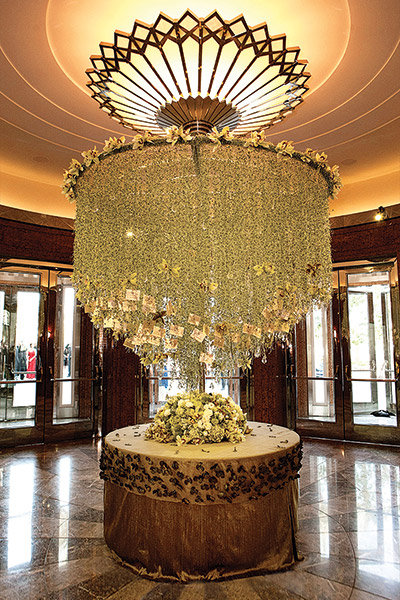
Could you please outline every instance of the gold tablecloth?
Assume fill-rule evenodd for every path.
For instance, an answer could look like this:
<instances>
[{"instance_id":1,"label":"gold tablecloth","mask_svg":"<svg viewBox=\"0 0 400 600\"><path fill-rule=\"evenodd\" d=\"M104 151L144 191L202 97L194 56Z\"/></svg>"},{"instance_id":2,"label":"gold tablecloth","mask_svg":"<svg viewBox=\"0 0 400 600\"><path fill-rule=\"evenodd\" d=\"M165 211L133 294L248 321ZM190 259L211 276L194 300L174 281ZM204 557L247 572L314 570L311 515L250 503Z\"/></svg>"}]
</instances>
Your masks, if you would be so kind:
<instances>
[{"instance_id":1,"label":"gold tablecloth","mask_svg":"<svg viewBox=\"0 0 400 600\"><path fill-rule=\"evenodd\" d=\"M258 423L248 423L252 430L243 443L237 444L228 443L181 446L160 443L144 439L145 425L124 428L106 435L101 460L101 476L105 481L104 510L104 530L107 544L125 562L142 575L167 580L213 579L241 574L279 570L290 566L298 559L294 535L297 527L298 471L301 465L301 444L299 436L286 428Z\"/></svg>"}]
</instances>

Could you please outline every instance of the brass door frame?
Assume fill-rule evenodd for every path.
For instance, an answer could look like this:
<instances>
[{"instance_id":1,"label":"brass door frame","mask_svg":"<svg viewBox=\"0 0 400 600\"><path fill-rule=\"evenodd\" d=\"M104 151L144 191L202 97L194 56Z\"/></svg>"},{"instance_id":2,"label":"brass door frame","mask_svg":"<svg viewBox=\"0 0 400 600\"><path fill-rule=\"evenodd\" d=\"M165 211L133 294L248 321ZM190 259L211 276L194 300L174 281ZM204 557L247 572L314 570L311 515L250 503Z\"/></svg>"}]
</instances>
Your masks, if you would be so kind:
<instances>
[{"instance_id":1,"label":"brass door frame","mask_svg":"<svg viewBox=\"0 0 400 600\"><path fill-rule=\"evenodd\" d=\"M288 358L290 366L287 381L292 412L291 419L297 431L303 436L318 437L377 443L400 444L400 344L399 283L399 265L395 259L389 259L374 263L370 263L361 260L356 263L342 263L334 266L333 271L338 273L338 282L337 291L333 295L332 303L333 353L335 378L304 378L308 380L315 379L322 380L326 379L335 381L335 407L336 421L332 422L315 419L299 418L297 412L296 382L302 378L297 376L295 350L289 347ZM347 273L379 271L390 270L391 275L390 288L393 332L397 332L393 337L395 373L395 378L366 378L365 381L395 383L397 418L397 427L381 425L353 424L353 409L351 395L353 378L349 378L350 358L348 319L348 302Z\"/></svg>"},{"instance_id":2,"label":"brass door frame","mask_svg":"<svg viewBox=\"0 0 400 600\"><path fill-rule=\"evenodd\" d=\"M45 383L43 375L44 370L39 349L44 335L46 318L41 319L39 314L46 314L44 304L45 300L41 293L42 287L42 277L43 273L30 270L25 264L18 272L22 275L39 275L38 285L32 285L14 284L10 283L10 287L17 287L17 291L22 290L36 290L41 295L39 301L38 327L37 348L37 355L39 376L32 379L17 380L7 379L2 379L0 384L5 386L5 388L23 385L35 384L35 412L34 425L28 426L5 427L0 428L0 447L5 447L23 444L32 444L44 442L44 411ZM8 264L0 267L1 271L14 272L8 267L12 266Z\"/></svg>"},{"instance_id":3,"label":"brass door frame","mask_svg":"<svg viewBox=\"0 0 400 600\"><path fill-rule=\"evenodd\" d=\"M74 379L83 383L90 383L91 387L92 407L90 419L68 423L53 424L54 383L59 379L53 376L54 370L53 356L51 350L51 346L54 334L54 325L55 315L51 300L52 292L50 285L51 278L61 273L71 275L73 271L70 265L55 264L51 263L41 264L35 261L20 261L8 260L1 264L0 270L5 271L27 273L35 273L40 275L39 289L43 306L44 317L39 325L37 351L37 356L39 377L28 381L36 385L35 425L27 427L11 427L0 428L0 447L8 447L47 442L53 442L81 437L92 437L94 430L94 420L93 399L99 384L99 377L79 377ZM92 338L91 374L94 372L93 366L94 346ZM6 382L9 386L15 384L19 385L26 382L17 383L11 380Z\"/></svg>"},{"instance_id":4,"label":"brass door frame","mask_svg":"<svg viewBox=\"0 0 400 600\"><path fill-rule=\"evenodd\" d=\"M400 379L399 375L400 355L400 341L395 332L399 332L400 320L399 307L398 264L396 260L392 260L362 267L356 266L350 269L341 268L342 277L341 286L343 290L343 310L348 320L348 284L343 280L349 272L356 273L380 271L388 271L390 275L390 283L391 311L395 374L394 378L364 377L357 378L350 377L351 369L350 343L349 330L343 332L342 342L343 350L343 396L344 418L344 436L347 440L391 444L395 445L400 444ZM377 383L394 383L397 424L396 427L376 424L358 424L354 423L352 395L352 383L358 381Z\"/></svg>"}]
</instances>

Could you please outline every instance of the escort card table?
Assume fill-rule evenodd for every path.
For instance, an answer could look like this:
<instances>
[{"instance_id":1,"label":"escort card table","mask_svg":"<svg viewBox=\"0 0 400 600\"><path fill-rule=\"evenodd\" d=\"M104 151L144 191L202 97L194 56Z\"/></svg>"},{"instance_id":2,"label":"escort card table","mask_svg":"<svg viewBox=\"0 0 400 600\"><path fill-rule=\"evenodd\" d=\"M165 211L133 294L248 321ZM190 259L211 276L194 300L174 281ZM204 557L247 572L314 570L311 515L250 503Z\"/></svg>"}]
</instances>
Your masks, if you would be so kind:
<instances>
[{"instance_id":1,"label":"escort card table","mask_svg":"<svg viewBox=\"0 0 400 600\"><path fill-rule=\"evenodd\" d=\"M282 427L249 421L251 432L241 444L227 443L179 446L146 440L144 436L147 425L130 426L110 433L105 438L101 460L101 477L105 480L104 503L104 533L107 544L122 560L140 574L162 580L216 579L236 575L279 570L288 567L298 560L294 535L297 527L298 475L301 464L301 440L295 432Z\"/></svg>"}]
</instances>

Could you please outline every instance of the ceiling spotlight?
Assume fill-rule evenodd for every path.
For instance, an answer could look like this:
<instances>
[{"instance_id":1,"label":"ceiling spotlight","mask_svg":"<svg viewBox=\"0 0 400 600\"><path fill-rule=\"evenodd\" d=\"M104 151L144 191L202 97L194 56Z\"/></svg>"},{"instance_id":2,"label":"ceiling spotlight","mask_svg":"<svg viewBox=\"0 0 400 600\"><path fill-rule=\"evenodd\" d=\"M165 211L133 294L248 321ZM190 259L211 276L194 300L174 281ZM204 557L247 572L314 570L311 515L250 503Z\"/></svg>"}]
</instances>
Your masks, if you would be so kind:
<instances>
[{"instance_id":1,"label":"ceiling spotlight","mask_svg":"<svg viewBox=\"0 0 400 600\"><path fill-rule=\"evenodd\" d=\"M376 221L380 221L385 220L388 218L388 214L387 212L383 206L380 206L375 214L374 218Z\"/></svg>"},{"instance_id":2,"label":"ceiling spotlight","mask_svg":"<svg viewBox=\"0 0 400 600\"><path fill-rule=\"evenodd\" d=\"M100 43L100 55L90 56L93 68L87 69L92 96L109 115L126 127L137 130L144 130L159 135L172 126L182 126L193 134L206 134L215 126L219 130L227 126L238 135L267 128L290 114L303 100L302 96L308 89L306 83L311 75L305 71L307 62L299 59L300 49L296 47L287 48L285 35L271 36L265 23L250 27L241 15L230 21L224 21L216 10L203 20L187 10L179 20L161 13L152 26L136 20L131 34L115 30L113 43Z\"/></svg>"}]
</instances>

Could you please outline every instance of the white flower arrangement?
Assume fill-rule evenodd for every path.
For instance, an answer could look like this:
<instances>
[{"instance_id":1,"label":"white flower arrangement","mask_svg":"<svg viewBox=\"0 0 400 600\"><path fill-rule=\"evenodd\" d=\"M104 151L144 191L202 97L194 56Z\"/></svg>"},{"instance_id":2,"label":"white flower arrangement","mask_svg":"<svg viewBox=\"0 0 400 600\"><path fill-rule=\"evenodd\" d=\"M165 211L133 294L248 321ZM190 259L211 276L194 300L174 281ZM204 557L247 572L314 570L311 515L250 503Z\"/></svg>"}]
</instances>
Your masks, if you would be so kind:
<instances>
[{"instance_id":1,"label":"white flower arrangement","mask_svg":"<svg viewBox=\"0 0 400 600\"><path fill-rule=\"evenodd\" d=\"M244 434L248 431L246 417L238 405L229 397L224 397L220 394L211 394L196 391L192 392L184 392L168 398L166 404L158 410L153 423L149 426L144 437L163 443L175 442L179 445L189 444L218 443L224 441L235 443L244 441Z\"/></svg>"}]
</instances>

